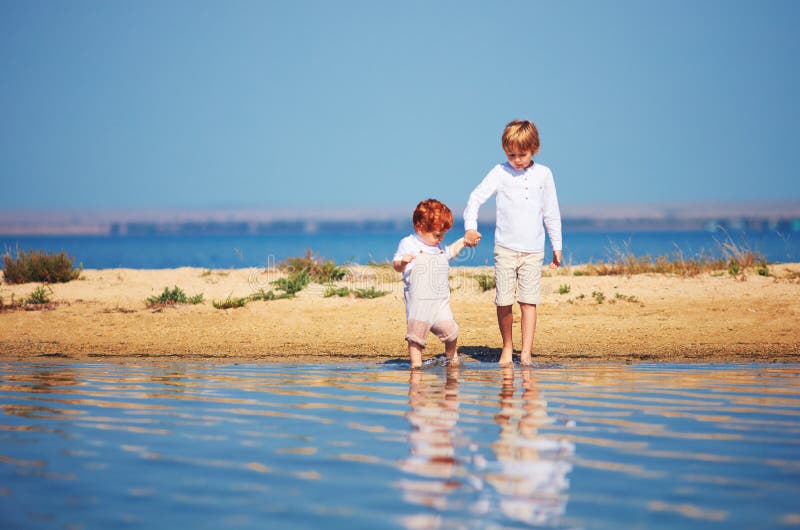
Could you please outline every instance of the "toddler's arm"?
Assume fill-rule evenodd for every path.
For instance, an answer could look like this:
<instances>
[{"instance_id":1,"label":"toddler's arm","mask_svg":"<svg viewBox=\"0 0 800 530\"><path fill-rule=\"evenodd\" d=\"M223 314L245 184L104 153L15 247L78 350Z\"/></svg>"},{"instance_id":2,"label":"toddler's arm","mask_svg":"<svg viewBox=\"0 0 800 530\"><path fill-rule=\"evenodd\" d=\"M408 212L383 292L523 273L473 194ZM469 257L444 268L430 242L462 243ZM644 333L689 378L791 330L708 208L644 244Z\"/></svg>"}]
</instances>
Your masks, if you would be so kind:
<instances>
[{"instance_id":1,"label":"toddler's arm","mask_svg":"<svg viewBox=\"0 0 800 530\"><path fill-rule=\"evenodd\" d=\"M449 258L452 259L456 257L463 249L465 246L465 238L462 237L457 240L447 247Z\"/></svg>"},{"instance_id":2,"label":"toddler's arm","mask_svg":"<svg viewBox=\"0 0 800 530\"><path fill-rule=\"evenodd\" d=\"M409 263L415 258L415 254L405 254L398 260L393 261L393 266L396 271L402 273L405 269L408 263Z\"/></svg>"}]
</instances>

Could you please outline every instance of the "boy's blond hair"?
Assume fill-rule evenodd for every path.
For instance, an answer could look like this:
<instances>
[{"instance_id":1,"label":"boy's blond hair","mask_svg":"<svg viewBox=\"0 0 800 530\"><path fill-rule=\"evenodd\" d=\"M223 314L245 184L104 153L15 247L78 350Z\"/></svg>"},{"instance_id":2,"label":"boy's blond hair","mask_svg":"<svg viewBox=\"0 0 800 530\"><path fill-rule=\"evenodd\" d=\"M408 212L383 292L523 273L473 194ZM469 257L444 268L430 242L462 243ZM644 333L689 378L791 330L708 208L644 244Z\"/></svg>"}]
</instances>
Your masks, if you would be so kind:
<instances>
[{"instance_id":1,"label":"boy's blond hair","mask_svg":"<svg viewBox=\"0 0 800 530\"><path fill-rule=\"evenodd\" d=\"M534 154L538 152L540 144L538 130L532 122L527 120L513 120L506 126L502 136L502 145L505 152L508 153L516 150L525 151L529 151Z\"/></svg>"}]
</instances>

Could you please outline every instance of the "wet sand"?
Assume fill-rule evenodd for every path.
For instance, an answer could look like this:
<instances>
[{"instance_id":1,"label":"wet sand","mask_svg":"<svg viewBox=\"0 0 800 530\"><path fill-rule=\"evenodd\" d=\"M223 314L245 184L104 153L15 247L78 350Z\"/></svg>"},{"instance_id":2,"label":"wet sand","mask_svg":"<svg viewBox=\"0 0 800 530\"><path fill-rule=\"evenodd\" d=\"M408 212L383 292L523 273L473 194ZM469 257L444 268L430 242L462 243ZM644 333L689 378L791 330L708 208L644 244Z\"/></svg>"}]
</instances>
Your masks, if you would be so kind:
<instances>
[{"instance_id":1,"label":"wet sand","mask_svg":"<svg viewBox=\"0 0 800 530\"><path fill-rule=\"evenodd\" d=\"M165 360L314 363L406 360L404 308L399 275L388 267L354 267L341 285L389 290L389 295L373 299L323 297L325 286L312 284L292 299L250 302L244 308L217 310L210 301L249 295L259 288L270 289L277 272L254 269L208 270L192 268L161 270L112 269L83 271L80 280L50 286L55 305L49 309L30 311L16 309L0 311L0 359L5 361L58 360L96 361ZM770 278L751 273L735 278L723 272L687 278L656 274L625 276L574 276L574 270L561 269L544 277L534 349L534 363L618 362L800 362L800 264L771 265ZM458 267L451 271L452 307L461 329L459 350L466 360L495 361L499 356L500 340L493 301L494 290L482 292L474 275L491 269ZM144 300L177 284L190 296L201 292L206 299L202 304L148 309ZM28 296L39 284L0 285L0 295L5 303ZM425 359L442 354L443 346L431 335ZM515 348L519 348L519 310L515 307ZM569 285L569 293L558 293L563 285Z\"/></svg>"}]
</instances>

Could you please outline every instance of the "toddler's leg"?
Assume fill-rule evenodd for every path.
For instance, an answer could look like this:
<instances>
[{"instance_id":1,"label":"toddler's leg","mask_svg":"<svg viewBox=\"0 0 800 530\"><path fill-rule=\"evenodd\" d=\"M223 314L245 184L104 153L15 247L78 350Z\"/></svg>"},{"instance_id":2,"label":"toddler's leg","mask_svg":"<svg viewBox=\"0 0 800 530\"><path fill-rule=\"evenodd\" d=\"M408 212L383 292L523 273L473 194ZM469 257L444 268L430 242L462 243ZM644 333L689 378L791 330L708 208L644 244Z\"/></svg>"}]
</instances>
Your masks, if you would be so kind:
<instances>
[{"instance_id":1,"label":"toddler's leg","mask_svg":"<svg viewBox=\"0 0 800 530\"><path fill-rule=\"evenodd\" d=\"M458 356L457 349L457 339L453 339L445 342L445 351L449 366L450 365L455 365L459 364L460 360Z\"/></svg>"},{"instance_id":2,"label":"toddler's leg","mask_svg":"<svg viewBox=\"0 0 800 530\"><path fill-rule=\"evenodd\" d=\"M499 364L509 364L513 362L512 358L513 352L512 327L513 323L513 305L497 306L497 318L503 344Z\"/></svg>"},{"instance_id":3,"label":"toddler's leg","mask_svg":"<svg viewBox=\"0 0 800 530\"><path fill-rule=\"evenodd\" d=\"M412 369L422 367L422 351L426 345L425 338L431 325L424 321L412 319L407 319L407 333L405 338L408 343L408 349L411 366Z\"/></svg>"},{"instance_id":4,"label":"toddler's leg","mask_svg":"<svg viewBox=\"0 0 800 530\"><path fill-rule=\"evenodd\" d=\"M445 317L439 320L431 327L431 331L445 344L445 351L448 362L452 364L457 364L459 360L457 356L456 346L459 333L459 328L457 324L453 319L452 314L448 305L445 310L439 315Z\"/></svg>"},{"instance_id":5,"label":"toddler's leg","mask_svg":"<svg viewBox=\"0 0 800 530\"><path fill-rule=\"evenodd\" d=\"M520 358L521 364L527 365L531 364L531 352L535 333L537 317L537 306L533 304L520 303L521 315L522 346Z\"/></svg>"},{"instance_id":6,"label":"toddler's leg","mask_svg":"<svg viewBox=\"0 0 800 530\"><path fill-rule=\"evenodd\" d=\"M420 346L412 341L408 341L408 347L411 369L422 368L422 350Z\"/></svg>"}]
</instances>

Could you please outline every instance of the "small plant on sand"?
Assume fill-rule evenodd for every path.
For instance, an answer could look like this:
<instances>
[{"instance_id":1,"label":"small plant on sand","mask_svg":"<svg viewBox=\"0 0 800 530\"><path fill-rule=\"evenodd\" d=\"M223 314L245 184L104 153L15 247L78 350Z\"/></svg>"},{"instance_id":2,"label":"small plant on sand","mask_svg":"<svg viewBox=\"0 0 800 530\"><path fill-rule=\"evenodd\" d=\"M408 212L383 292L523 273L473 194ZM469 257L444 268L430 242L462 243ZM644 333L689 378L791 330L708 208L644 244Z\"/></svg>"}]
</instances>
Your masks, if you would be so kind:
<instances>
[{"instance_id":1,"label":"small plant on sand","mask_svg":"<svg viewBox=\"0 0 800 530\"><path fill-rule=\"evenodd\" d=\"M42 305L51 303L50 295L52 294L52 290L43 286L38 286L31 294L31 295L23 300L23 304L36 305Z\"/></svg>"},{"instance_id":2,"label":"small plant on sand","mask_svg":"<svg viewBox=\"0 0 800 530\"><path fill-rule=\"evenodd\" d=\"M276 288L285 292L289 297L293 297L296 293L300 291L308 285L310 281L308 270L302 270L299 272L291 272L288 277L279 279L271 282Z\"/></svg>"},{"instance_id":3,"label":"small plant on sand","mask_svg":"<svg viewBox=\"0 0 800 530\"><path fill-rule=\"evenodd\" d=\"M250 301L268 301L275 300L277 297L272 290L266 291L264 289L260 289L260 290L252 294L248 297Z\"/></svg>"},{"instance_id":4,"label":"small plant on sand","mask_svg":"<svg viewBox=\"0 0 800 530\"><path fill-rule=\"evenodd\" d=\"M362 288L354 289L352 292L356 298L372 299L376 298L381 297L389 293L389 291L377 290L373 285L368 288Z\"/></svg>"},{"instance_id":5,"label":"small plant on sand","mask_svg":"<svg viewBox=\"0 0 800 530\"><path fill-rule=\"evenodd\" d=\"M338 288L332 286L328 286L324 293L324 297L328 298L329 297L336 296L341 297L345 297L351 294L350 288L346 286Z\"/></svg>"},{"instance_id":6,"label":"small plant on sand","mask_svg":"<svg viewBox=\"0 0 800 530\"><path fill-rule=\"evenodd\" d=\"M291 257L277 265L279 269L288 272L290 277L299 275L305 272L309 281L325 284L340 280L346 275L347 271L344 267L337 266L333 260L326 260L320 256L314 255L311 249L307 249L306 254L301 257Z\"/></svg>"},{"instance_id":7,"label":"small plant on sand","mask_svg":"<svg viewBox=\"0 0 800 530\"><path fill-rule=\"evenodd\" d=\"M244 307L248 303L249 299L248 297L233 297L230 295L225 299L220 301L218 300L212 300L212 304L214 308L221 309L227 309Z\"/></svg>"},{"instance_id":8,"label":"small plant on sand","mask_svg":"<svg viewBox=\"0 0 800 530\"><path fill-rule=\"evenodd\" d=\"M202 293L188 297L180 287L174 285L173 289L165 287L163 292L157 296L151 296L146 299L146 303L148 307L168 306L173 306L177 304L198 304L202 302L205 297Z\"/></svg>"},{"instance_id":9,"label":"small plant on sand","mask_svg":"<svg viewBox=\"0 0 800 530\"><path fill-rule=\"evenodd\" d=\"M559 294L563 295L564 294L568 294L571 290L571 286L568 284L561 284L558 290Z\"/></svg>"},{"instance_id":10,"label":"small plant on sand","mask_svg":"<svg viewBox=\"0 0 800 530\"><path fill-rule=\"evenodd\" d=\"M8 250L3 256L4 264L4 278L6 282L14 284L32 282L45 282L50 283L67 282L78 278L82 270L82 265L73 269L74 257L68 256L65 252L55 253L48 253L42 250L26 252L17 248L14 258Z\"/></svg>"},{"instance_id":11,"label":"small plant on sand","mask_svg":"<svg viewBox=\"0 0 800 530\"><path fill-rule=\"evenodd\" d=\"M601 291L592 291L592 296L598 304L602 304L605 300L606 298L603 292Z\"/></svg>"},{"instance_id":12,"label":"small plant on sand","mask_svg":"<svg viewBox=\"0 0 800 530\"><path fill-rule=\"evenodd\" d=\"M621 293L615 293L615 298L611 301L612 303L616 301L624 301L634 303L638 302L638 298L635 296L627 296Z\"/></svg>"},{"instance_id":13,"label":"small plant on sand","mask_svg":"<svg viewBox=\"0 0 800 530\"><path fill-rule=\"evenodd\" d=\"M4 302L6 301L0 296L0 312L6 311L23 309L27 311L41 310L46 309L51 309L55 308L56 304L51 298L52 290L49 286L43 285L35 288L33 292L27 297L17 300L12 292L9 304Z\"/></svg>"},{"instance_id":14,"label":"small plant on sand","mask_svg":"<svg viewBox=\"0 0 800 530\"><path fill-rule=\"evenodd\" d=\"M728 265L728 271L729 275L734 276L734 277L738 275L740 271L740 266L738 262L732 258L732 259L729 260Z\"/></svg>"},{"instance_id":15,"label":"small plant on sand","mask_svg":"<svg viewBox=\"0 0 800 530\"><path fill-rule=\"evenodd\" d=\"M496 283L495 276L489 273L482 273L475 276L475 278L478 284L483 293L496 287Z\"/></svg>"},{"instance_id":16,"label":"small plant on sand","mask_svg":"<svg viewBox=\"0 0 800 530\"><path fill-rule=\"evenodd\" d=\"M771 275L770 274L767 261L763 260L758 262L756 267L756 271L758 275L767 277Z\"/></svg>"}]
</instances>

